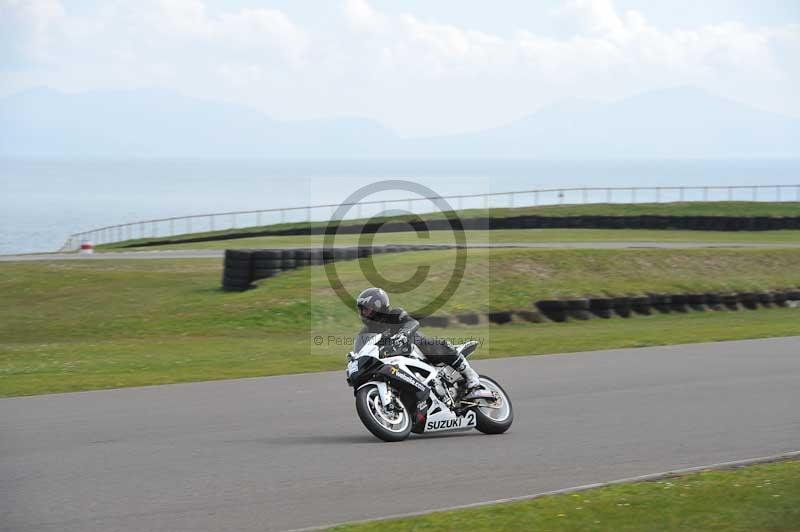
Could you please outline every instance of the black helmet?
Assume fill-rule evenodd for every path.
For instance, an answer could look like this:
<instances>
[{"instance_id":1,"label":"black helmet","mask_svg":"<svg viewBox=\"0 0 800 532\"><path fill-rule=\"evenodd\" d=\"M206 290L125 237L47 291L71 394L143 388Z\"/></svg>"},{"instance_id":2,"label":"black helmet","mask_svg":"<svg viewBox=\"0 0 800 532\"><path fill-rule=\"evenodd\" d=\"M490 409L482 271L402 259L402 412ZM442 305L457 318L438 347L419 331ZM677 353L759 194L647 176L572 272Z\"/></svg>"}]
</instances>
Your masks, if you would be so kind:
<instances>
[{"instance_id":1,"label":"black helmet","mask_svg":"<svg viewBox=\"0 0 800 532\"><path fill-rule=\"evenodd\" d=\"M365 290L360 293L357 299L357 308L362 321L374 320L376 314L388 312L390 305L388 296L385 291L379 288L372 287Z\"/></svg>"}]
</instances>

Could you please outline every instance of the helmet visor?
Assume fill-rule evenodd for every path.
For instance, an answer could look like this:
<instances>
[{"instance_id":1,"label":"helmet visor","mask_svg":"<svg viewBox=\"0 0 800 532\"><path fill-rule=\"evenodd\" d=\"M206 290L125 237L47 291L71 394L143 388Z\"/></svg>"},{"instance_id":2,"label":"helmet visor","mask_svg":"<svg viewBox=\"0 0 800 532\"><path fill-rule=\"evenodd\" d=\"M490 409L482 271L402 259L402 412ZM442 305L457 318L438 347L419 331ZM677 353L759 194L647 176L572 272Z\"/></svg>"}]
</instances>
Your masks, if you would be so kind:
<instances>
[{"instance_id":1,"label":"helmet visor","mask_svg":"<svg viewBox=\"0 0 800 532\"><path fill-rule=\"evenodd\" d=\"M369 308L365 306L361 306L360 308L359 306L360 314L363 317L368 318L372 317L375 313L374 309Z\"/></svg>"}]
</instances>

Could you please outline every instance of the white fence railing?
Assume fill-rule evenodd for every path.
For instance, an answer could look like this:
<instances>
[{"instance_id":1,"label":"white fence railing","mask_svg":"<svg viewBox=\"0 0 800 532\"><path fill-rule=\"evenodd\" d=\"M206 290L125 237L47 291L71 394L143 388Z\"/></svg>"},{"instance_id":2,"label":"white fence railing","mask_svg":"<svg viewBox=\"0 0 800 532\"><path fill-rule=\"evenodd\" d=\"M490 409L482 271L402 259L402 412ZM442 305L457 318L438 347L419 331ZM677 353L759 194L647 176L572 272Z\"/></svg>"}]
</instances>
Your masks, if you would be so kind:
<instances>
[{"instance_id":1,"label":"white fence railing","mask_svg":"<svg viewBox=\"0 0 800 532\"><path fill-rule=\"evenodd\" d=\"M574 187L442 196L455 209L519 207L528 206L567 204L691 202L693 201L800 201L800 185L739 185L733 186L601 187ZM96 228L70 235L61 251L77 250L83 242L89 241L96 245L136 239L164 237L283 223L321 221L329 220L342 204L323 204L304 206L202 214L145 220ZM417 197L368 201L345 205L352 207L345 218L352 219L375 216L392 207L412 213L421 214L432 211L432 198Z\"/></svg>"}]
</instances>

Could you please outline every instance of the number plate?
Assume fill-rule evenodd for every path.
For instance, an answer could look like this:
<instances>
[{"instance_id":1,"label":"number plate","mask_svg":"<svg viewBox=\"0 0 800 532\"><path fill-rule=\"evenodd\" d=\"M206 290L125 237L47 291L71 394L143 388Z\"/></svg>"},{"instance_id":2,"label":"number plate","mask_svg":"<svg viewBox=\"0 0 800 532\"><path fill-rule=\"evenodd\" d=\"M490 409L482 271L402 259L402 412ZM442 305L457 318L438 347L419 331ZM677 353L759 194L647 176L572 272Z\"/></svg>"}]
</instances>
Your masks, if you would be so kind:
<instances>
[{"instance_id":1,"label":"number plate","mask_svg":"<svg viewBox=\"0 0 800 532\"><path fill-rule=\"evenodd\" d=\"M348 378L350 376L357 371L358 371L358 362L357 360L353 360L348 363L347 368L347 374Z\"/></svg>"}]
</instances>

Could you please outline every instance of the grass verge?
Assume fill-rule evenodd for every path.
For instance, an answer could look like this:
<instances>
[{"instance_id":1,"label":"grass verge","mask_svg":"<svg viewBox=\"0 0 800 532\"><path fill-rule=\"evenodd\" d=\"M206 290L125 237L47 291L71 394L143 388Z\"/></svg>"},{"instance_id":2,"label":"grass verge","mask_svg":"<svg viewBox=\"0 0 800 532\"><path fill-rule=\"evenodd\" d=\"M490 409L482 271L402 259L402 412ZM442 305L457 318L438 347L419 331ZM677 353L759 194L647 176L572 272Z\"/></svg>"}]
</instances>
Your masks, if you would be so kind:
<instances>
[{"instance_id":1,"label":"grass verge","mask_svg":"<svg viewBox=\"0 0 800 532\"><path fill-rule=\"evenodd\" d=\"M588 490L580 493L541 497L533 500L439 513L411 518L341 526L331 530L346 532L436 531L453 530L488 531L505 530L590 531L703 531L714 530L737 531L797 531L800 527L800 461L789 460L781 462L749 466L733 470L713 471L689 474L658 481L626 484Z\"/></svg>"},{"instance_id":2,"label":"grass verge","mask_svg":"<svg viewBox=\"0 0 800 532\"><path fill-rule=\"evenodd\" d=\"M0 396L8 396L340 369L348 341L360 326L352 310L339 301L320 267L299 269L261 282L258 289L242 293L223 293L219 288L221 261L209 259L153 260L126 260L0 263ZM645 291L746 290L800 285L800 250L470 250L462 283L440 311L453 314L466 310L530 308L533 299L588 294L631 294ZM483 339L480 358L778 336L800 335L800 309L778 308L751 311L680 314L557 324L553 323L427 329L427 333L455 337L473 336ZM429 278L417 289L394 297L395 304L411 309L440 291L452 272L453 250L376 256L376 269L401 280L410 276L423 260L431 263ZM359 262L346 262L338 268L343 285L355 292L366 284Z\"/></svg>"},{"instance_id":3,"label":"grass verge","mask_svg":"<svg viewBox=\"0 0 800 532\"><path fill-rule=\"evenodd\" d=\"M748 232L730 232L620 229L616 230L592 229L523 229L517 230L464 231L466 242L471 245L520 243L545 244L615 242L650 242L728 244L785 244L800 245L800 231L791 230ZM125 248L129 251L143 250L147 251L160 250L296 247L322 247L323 235L253 237L214 241ZM377 245L396 244L456 244L453 233L449 231L432 231L426 236L411 232L381 233L376 234L373 243ZM364 244L361 235L341 234L334 239L337 246L352 246ZM120 247L100 246L98 252L120 251Z\"/></svg>"},{"instance_id":4,"label":"grass verge","mask_svg":"<svg viewBox=\"0 0 800 532\"><path fill-rule=\"evenodd\" d=\"M344 367L344 355L350 348L357 324L353 322L349 328L331 329L320 334L304 331L282 334L197 334L176 336L161 334L139 337L114 336L107 339L60 341L48 340L0 344L0 397L5 397L174 383L340 370ZM425 334L454 340L478 339L482 344L474 359L480 359L719 341L800 335L800 309L765 309L760 311L683 314L563 323L521 324L440 329L426 328ZM322 338L322 344L314 343L317 336Z\"/></svg>"},{"instance_id":5,"label":"grass verge","mask_svg":"<svg viewBox=\"0 0 800 532\"><path fill-rule=\"evenodd\" d=\"M722 202L684 202L621 204L551 205L510 208L470 209L456 211L460 217L465 218L490 216L500 218L524 215L563 216L597 215L602 216L631 216L654 215L689 216L800 216L800 202L782 202L724 201ZM165 243L171 238L225 236L260 231L268 231L327 226L327 221L283 223L194 233L167 237L140 238L99 246L98 249L109 249L124 248L137 245ZM411 216L395 216L391 217L377 217L371 221L408 220ZM425 220L442 218L444 213L419 214ZM343 221L341 225L352 225L366 222L366 218Z\"/></svg>"}]
</instances>

